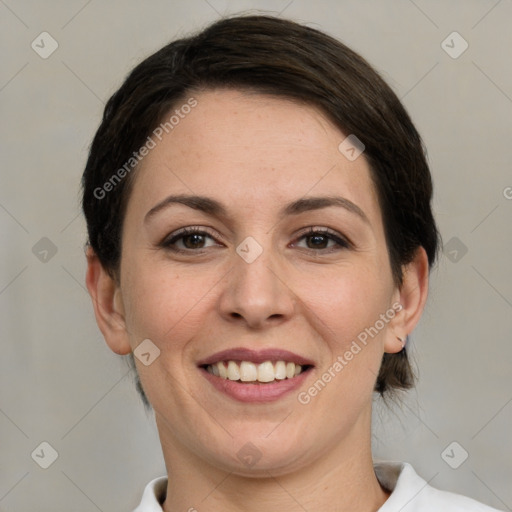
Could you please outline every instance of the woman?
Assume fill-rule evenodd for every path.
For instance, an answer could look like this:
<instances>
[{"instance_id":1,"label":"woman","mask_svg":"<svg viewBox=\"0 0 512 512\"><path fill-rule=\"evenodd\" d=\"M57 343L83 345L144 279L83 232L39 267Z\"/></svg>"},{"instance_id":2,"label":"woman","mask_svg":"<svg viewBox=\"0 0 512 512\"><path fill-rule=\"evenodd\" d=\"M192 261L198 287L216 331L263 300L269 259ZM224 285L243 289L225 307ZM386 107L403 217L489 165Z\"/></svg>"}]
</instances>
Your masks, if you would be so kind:
<instances>
[{"instance_id":1,"label":"woman","mask_svg":"<svg viewBox=\"0 0 512 512\"><path fill-rule=\"evenodd\" d=\"M168 475L149 482L137 511L217 510L484 511L493 510L468 498L433 489L406 463L374 463L371 452L371 413L373 392L385 395L413 385L405 341L420 319L427 297L429 272L437 256L439 237L430 206L433 188L420 137L396 95L364 60L341 43L316 30L278 18L253 16L223 19L193 37L172 42L139 64L109 101L92 145L83 178L83 206L89 233L87 286L92 298L97 322L110 348L118 354L129 354L137 368L137 386L146 404L154 410Z\"/></svg>"}]
</instances>

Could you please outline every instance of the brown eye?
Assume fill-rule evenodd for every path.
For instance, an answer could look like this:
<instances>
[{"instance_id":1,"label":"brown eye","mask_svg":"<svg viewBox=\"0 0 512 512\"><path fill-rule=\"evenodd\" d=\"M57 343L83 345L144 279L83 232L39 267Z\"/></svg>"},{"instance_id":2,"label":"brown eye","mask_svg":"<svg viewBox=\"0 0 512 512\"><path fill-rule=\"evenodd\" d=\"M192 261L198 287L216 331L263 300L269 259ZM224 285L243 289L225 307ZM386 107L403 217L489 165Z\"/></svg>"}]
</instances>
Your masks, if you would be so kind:
<instances>
[{"instance_id":1,"label":"brown eye","mask_svg":"<svg viewBox=\"0 0 512 512\"><path fill-rule=\"evenodd\" d=\"M195 249L202 248L202 247L205 242L205 237L201 234L194 233L194 234L187 235L182 237L183 245L188 249Z\"/></svg>"},{"instance_id":2,"label":"brown eye","mask_svg":"<svg viewBox=\"0 0 512 512\"><path fill-rule=\"evenodd\" d=\"M329 241L333 241L328 237L322 234L316 234L314 235L309 235L305 237L307 241L308 240L307 244L308 248L315 249L323 249L327 248Z\"/></svg>"},{"instance_id":3,"label":"brown eye","mask_svg":"<svg viewBox=\"0 0 512 512\"><path fill-rule=\"evenodd\" d=\"M161 244L162 247L169 250L177 252L200 252L202 249L206 249L212 246L218 245L210 234L197 228L184 228L166 238Z\"/></svg>"},{"instance_id":4,"label":"brown eye","mask_svg":"<svg viewBox=\"0 0 512 512\"><path fill-rule=\"evenodd\" d=\"M350 243L335 232L331 232L331 230L321 229L313 229L313 228L308 231L298 238L298 242L294 245L307 249L315 251L324 251L329 252L337 250L346 249L350 248ZM302 245L302 241L305 241L305 245Z\"/></svg>"}]
</instances>

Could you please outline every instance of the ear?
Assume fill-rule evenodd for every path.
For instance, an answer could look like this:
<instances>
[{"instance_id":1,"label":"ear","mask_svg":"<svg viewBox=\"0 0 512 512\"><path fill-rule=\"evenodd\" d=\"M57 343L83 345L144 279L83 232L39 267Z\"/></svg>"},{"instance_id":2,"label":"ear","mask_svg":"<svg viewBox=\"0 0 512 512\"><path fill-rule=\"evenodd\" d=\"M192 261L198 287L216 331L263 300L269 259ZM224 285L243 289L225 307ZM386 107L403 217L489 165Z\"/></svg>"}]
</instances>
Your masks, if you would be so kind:
<instances>
[{"instance_id":1,"label":"ear","mask_svg":"<svg viewBox=\"0 0 512 512\"><path fill-rule=\"evenodd\" d=\"M387 333L384 345L384 351L387 353L396 353L401 351L403 346L398 337L405 341L408 334L413 331L420 319L428 296L429 267L428 262L428 257L424 248L420 246L416 251L414 259L409 264L404 267L403 280L402 286L394 293L394 303L398 302L402 305L402 309L396 313L395 317L390 322L390 328Z\"/></svg>"},{"instance_id":2,"label":"ear","mask_svg":"<svg viewBox=\"0 0 512 512\"><path fill-rule=\"evenodd\" d=\"M86 285L92 300L96 321L107 343L113 352L123 355L130 353L131 349L125 322L125 314L120 287L104 268L92 248L88 247L86 252L87 264Z\"/></svg>"}]
</instances>

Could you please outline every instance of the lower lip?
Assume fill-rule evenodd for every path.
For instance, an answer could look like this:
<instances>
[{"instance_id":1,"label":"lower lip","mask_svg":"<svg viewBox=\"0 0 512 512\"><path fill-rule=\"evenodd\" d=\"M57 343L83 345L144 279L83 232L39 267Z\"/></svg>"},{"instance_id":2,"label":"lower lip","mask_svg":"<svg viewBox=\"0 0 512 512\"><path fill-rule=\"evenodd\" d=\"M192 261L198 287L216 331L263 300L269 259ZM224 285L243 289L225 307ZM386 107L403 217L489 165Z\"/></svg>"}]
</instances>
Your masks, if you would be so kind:
<instances>
[{"instance_id":1,"label":"lower lip","mask_svg":"<svg viewBox=\"0 0 512 512\"><path fill-rule=\"evenodd\" d=\"M311 368L290 379L276 380L270 383L245 383L222 378L209 373L206 369L200 368L202 374L217 390L241 402L267 402L274 401L295 390L301 386L308 377L312 370Z\"/></svg>"}]
</instances>

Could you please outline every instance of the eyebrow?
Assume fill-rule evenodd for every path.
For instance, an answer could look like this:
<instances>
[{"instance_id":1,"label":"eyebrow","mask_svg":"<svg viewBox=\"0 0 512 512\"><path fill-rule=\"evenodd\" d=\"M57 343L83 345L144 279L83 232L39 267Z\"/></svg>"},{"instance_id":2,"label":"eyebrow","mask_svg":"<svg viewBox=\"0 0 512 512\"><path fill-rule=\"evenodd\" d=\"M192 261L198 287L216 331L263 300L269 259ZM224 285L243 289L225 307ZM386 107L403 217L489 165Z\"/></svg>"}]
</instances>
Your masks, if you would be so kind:
<instances>
[{"instance_id":1,"label":"eyebrow","mask_svg":"<svg viewBox=\"0 0 512 512\"><path fill-rule=\"evenodd\" d=\"M319 197L312 197L302 198L285 205L280 212L280 217L291 215L297 215L304 212L316 210L334 206L343 208L351 213L356 215L370 226L370 221L361 208L351 201L345 198L338 196L323 196ZM175 204L181 204L191 208L219 218L228 216L227 209L218 201L205 196L189 195L182 194L178 195L170 195L158 203L148 211L144 219L145 223L159 212Z\"/></svg>"}]
</instances>

